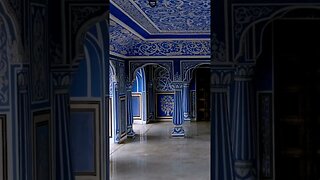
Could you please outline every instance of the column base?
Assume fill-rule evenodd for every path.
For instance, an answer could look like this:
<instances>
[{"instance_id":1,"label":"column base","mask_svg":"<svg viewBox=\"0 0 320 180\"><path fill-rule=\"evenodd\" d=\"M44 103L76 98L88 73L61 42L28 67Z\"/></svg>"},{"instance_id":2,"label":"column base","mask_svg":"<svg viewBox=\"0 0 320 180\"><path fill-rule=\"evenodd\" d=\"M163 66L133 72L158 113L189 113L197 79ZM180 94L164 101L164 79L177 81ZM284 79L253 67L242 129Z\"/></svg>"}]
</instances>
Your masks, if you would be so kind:
<instances>
[{"instance_id":1,"label":"column base","mask_svg":"<svg viewBox=\"0 0 320 180\"><path fill-rule=\"evenodd\" d=\"M234 164L235 172L235 179L238 180L255 180L256 178L255 176L254 169L253 165L251 161L236 160Z\"/></svg>"},{"instance_id":2,"label":"column base","mask_svg":"<svg viewBox=\"0 0 320 180\"><path fill-rule=\"evenodd\" d=\"M173 128L172 133L171 132L172 137L185 137L185 132L182 126L177 126Z\"/></svg>"},{"instance_id":3,"label":"column base","mask_svg":"<svg viewBox=\"0 0 320 180\"><path fill-rule=\"evenodd\" d=\"M190 121L191 119L189 115L190 114L185 112L184 115L184 120L186 121Z\"/></svg>"},{"instance_id":4,"label":"column base","mask_svg":"<svg viewBox=\"0 0 320 180\"><path fill-rule=\"evenodd\" d=\"M132 127L128 127L127 133L127 137L130 138L134 138L136 134L133 130Z\"/></svg>"},{"instance_id":5,"label":"column base","mask_svg":"<svg viewBox=\"0 0 320 180\"><path fill-rule=\"evenodd\" d=\"M185 116L184 121L191 121L191 118L190 117L186 117Z\"/></svg>"}]
</instances>

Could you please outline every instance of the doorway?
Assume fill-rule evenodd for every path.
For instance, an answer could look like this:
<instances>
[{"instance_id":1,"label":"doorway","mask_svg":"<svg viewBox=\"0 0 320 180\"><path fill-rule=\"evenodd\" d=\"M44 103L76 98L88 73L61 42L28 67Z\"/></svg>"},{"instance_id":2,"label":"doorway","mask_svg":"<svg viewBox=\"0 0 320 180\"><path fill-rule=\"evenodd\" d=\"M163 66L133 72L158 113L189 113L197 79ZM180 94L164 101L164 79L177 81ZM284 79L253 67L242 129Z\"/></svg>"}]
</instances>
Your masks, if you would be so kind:
<instances>
[{"instance_id":1,"label":"doorway","mask_svg":"<svg viewBox=\"0 0 320 180\"><path fill-rule=\"evenodd\" d=\"M320 113L319 109L320 105L320 43L320 20L298 20L288 19L286 20L278 20L274 22L274 52L275 114L275 161L276 179L307 180L315 180L320 178L320 137Z\"/></svg>"},{"instance_id":2,"label":"doorway","mask_svg":"<svg viewBox=\"0 0 320 180\"><path fill-rule=\"evenodd\" d=\"M210 79L211 75L210 73L210 69L208 65L203 65L201 66L195 70L196 88L196 97L197 104L196 102L197 110L197 121L209 121L210 119Z\"/></svg>"}]
</instances>

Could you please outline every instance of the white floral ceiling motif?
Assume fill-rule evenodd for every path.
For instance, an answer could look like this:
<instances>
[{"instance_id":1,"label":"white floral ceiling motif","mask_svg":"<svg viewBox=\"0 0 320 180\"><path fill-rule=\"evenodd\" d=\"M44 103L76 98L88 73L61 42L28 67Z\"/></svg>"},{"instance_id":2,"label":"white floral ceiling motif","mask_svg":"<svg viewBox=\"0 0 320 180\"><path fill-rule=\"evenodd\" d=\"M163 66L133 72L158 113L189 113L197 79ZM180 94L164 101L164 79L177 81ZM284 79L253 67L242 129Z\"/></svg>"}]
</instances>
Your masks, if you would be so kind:
<instances>
[{"instance_id":1,"label":"white floral ceiling motif","mask_svg":"<svg viewBox=\"0 0 320 180\"><path fill-rule=\"evenodd\" d=\"M210 56L210 40L150 40L146 41L141 39L114 21L110 19L110 27L109 31L110 39L110 51L127 57L132 56L188 56L192 57L193 56Z\"/></svg>"},{"instance_id":2,"label":"white floral ceiling motif","mask_svg":"<svg viewBox=\"0 0 320 180\"><path fill-rule=\"evenodd\" d=\"M148 5L148 0L111 0L111 2L117 5L121 9L125 12L141 26L146 29L151 33L179 33L202 34L210 34L210 6L211 8L210 0L158 0L157 6L153 8Z\"/></svg>"}]
</instances>

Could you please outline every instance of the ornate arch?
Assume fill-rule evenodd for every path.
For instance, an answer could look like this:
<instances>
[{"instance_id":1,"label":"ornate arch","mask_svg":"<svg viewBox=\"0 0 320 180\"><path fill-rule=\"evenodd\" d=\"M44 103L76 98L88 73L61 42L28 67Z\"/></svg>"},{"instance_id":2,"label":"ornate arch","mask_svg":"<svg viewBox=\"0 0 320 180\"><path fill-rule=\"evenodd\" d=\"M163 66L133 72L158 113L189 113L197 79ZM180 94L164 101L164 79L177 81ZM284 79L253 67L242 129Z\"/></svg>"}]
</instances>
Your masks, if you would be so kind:
<instances>
[{"instance_id":1,"label":"ornate arch","mask_svg":"<svg viewBox=\"0 0 320 180\"><path fill-rule=\"evenodd\" d=\"M104 20L109 19L109 12L108 8L109 4L107 3L101 3L103 4L97 3L99 4L80 4L82 5L74 4L69 4L70 11L69 14L71 27L69 27L69 32L70 40L69 44L70 48L70 53L68 57L71 61L70 64L72 68L78 67L79 63L84 57L84 49L83 44L85 36L89 29L97 23Z\"/></svg>"},{"instance_id":2,"label":"ornate arch","mask_svg":"<svg viewBox=\"0 0 320 180\"><path fill-rule=\"evenodd\" d=\"M271 22L284 16L290 12L300 9L313 9L320 10L320 4L313 5L303 4L283 4L279 5L275 4L271 4L267 5L241 5L233 7L234 16L233 33L234 42L233 46L234 52L234 61L237 62L241 58L242 54L242 50L246 35L247 35L252 28L256 25L261 25L261 27L258 31L260 39L258 39L259 49L257 58L262 52L262 42L263 36L265 29Z\"/></svg>"},{"instance_id":3,"label":"ornate arch","mask_svg":"<svg viewBox=\"0 0 320 180\"><path fill-rule=\"evenodd\" d=\"M133 82L135 76L137 72L140 68L143 68L149 65L156 65L160 66L164 68L168 71L171 76L172 76L172 73L169 72L172 72L172 64L171 60L170 62L164 61L166 62L161 62L157 63L153 62L128 62L130 63L129 76L129 81ZM170 77L171 79L173 78L171 77Z\"/></svg>"},{"instance_id":4,"label":"ornate arch","mask_svg":"<svg viewBox=\"0 0 320 180\"><path fill-rule=\"evenodd\" d=\"M0 3L0 60L0 106L9 106L10 100L10 94L9 90L10 84L10 76L9 71L10 65L16 63L20 62L22 58L20 53L19 46L21 41L17 41L20 39L17 32L17 27L14 19L12 19L11 14L8 13L6 5L2 0Z\"/></svg>"}]
</instances>

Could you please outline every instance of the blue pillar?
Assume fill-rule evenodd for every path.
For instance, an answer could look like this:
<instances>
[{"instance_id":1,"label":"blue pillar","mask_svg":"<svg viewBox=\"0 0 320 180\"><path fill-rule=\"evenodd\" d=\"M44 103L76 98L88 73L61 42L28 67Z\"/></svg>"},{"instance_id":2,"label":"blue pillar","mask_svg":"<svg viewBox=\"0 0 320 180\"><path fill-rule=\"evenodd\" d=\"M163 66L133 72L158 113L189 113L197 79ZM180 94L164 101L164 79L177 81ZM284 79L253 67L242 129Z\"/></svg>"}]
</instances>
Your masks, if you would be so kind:
<instances>
[{"instance_id":1,"label":"blue pillar","mask_svg":"<svg viewBox=\"0 0 320 180\"><path fill-rule=\"evenodd\" d=\"M188 83L184 83L183 88L183 108L184 106L183 116L185 121L189 121L191 120L190 117L190 84Z\"/></svg>"},{"instance_id":2,"label":"blue pillar","mask_svg":"<svg viewBox=\"0 0 320 180\"><path fill-rule=\"evenodd\" d=\"M228 100L230 94L229 89L230 83L232 76L233 70L232 68L226 69L217 69L213 68L211 74L212 74L211 81L211 119L212 120L211 125L211 163L211 180L234 180L233 169L233 162L231 141L230 126L230 110Z\"/></svg>"},{"instance_id":3,"label":"blue pillar","mask_svg":"<svg viewBox=\"0 0 320 180\"><path fill-rule=\"evenodd\" d=\"M235 80L234 108L233 111L232 140L234 156L235 178L237 180L252 180L256 179L256 172L255 165L256 167L255 147L256 129L254 123L254 116L253 99L254 93L253 93L251 81L252 81L251 77L253 73L253 65L241 65L236 69Z\"/></svg>"},{"instance_id":4,"label":"blue pillar","mask_svg":"<svg viewBox=\"0 0 320 180\"><path fill-rule=\"evenodd\" d=\"M30 120L30 111L29 86L29 82L27 70L22 70L22 71L18 73L18 99L17 97L18 103L18 111L19 133L19 165L20 163L19 169L20 167L21 180L25 180L33 178L32 177L32 168L27 164L32 161L32 157L29 155L32 154L32 145L31 141L29 137L31 137L32 122Z\"/></svg>"},{"instance_id":5,"label":"blue pillar","mask_svg":"<svg viewBox=\"0 0 320 180\"><path fill-rule=\"evenodd\" d=\"M131 137L131 138L135 137L135 132L133 130L133 120L134 122L133 118L132 105L132 84L131 82L127 82L126 86L127 90L127 137Z\"/></svg>"},{"instance_id":6,"label":"blue pillar","mask_svg":"<svg viewBox=\"0 0 320 180\"><path fill-rule=\"evenodd\" d=\"M155 109L154 94L153 85L152 81L149 81L148 84L148 121L154 121L155 115Z\"/></svg>"},{"instance_id":7,"label":"blue pillar","mask_svg":"<svg viewBox=\"0 0 320 180\"><path fill-rule=\"evenodd\" d=\"M53 152L55 156L54 160L55 164L55 179L64 180L72 180L73 178L69 145L69 125L70 119L69 110L70 112L69 105L69 94L68 92L70 80L70 74L66 72L66 73L62 72L58 72L53 74L53 85L54 89L53 104L53 121L54 141L53 143L55 148Z\"/></svg>"},{"instance_id":8,"label":"blue pillar","mask_svg":"<svg viewBox=\"0 0 320 180\"><path fill-rule=\"evenodd\" d=\"M113 113L115 134L114 141L115 143L119 143L121 139L120 125L119 114L119 105L118 107L119 101L119 90L118 83L114 82L116 83L113 83L114 90L113 93Z\"/></svg>"},{"instance_id":9,"label":"blue pillar","mask_svg":"<svg viewBox=\"0 0 320 180\"><path fill-rule=\"evenodd\" d=\"M183 117L182 104L182 95L183 83L181 82L172 82L172 84L174 91L174 106L173 117L173 121L174 127L172 131L172 137L183 137L185 136L185 132L182 126L182 125L184 121Z\"/></svg>"}]
</instances>

